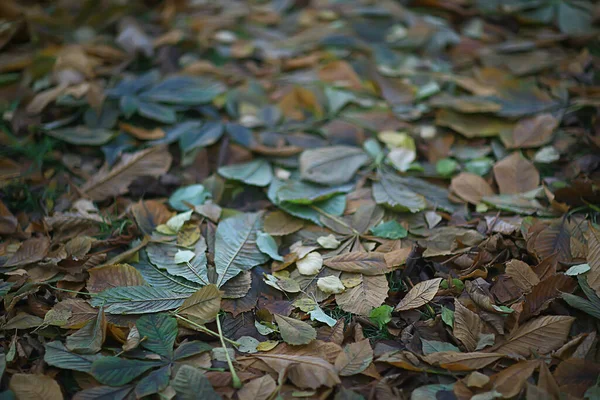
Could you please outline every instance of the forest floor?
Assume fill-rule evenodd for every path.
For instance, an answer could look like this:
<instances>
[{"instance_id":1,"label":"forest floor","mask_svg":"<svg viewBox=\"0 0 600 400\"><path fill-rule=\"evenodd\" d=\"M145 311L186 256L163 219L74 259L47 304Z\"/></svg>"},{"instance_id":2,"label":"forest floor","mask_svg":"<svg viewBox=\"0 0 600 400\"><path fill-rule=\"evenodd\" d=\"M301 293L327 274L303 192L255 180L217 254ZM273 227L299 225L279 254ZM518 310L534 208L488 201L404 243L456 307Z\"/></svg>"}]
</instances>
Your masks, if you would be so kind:
<instances>
[{"instance_id":1,"label":"forest floor","mask_svg":"<svg viewBox=\"0 0 600 400\"><path fill-rule=\"evenodd\" d=\"M237 399L241 400L310 399L600 399L600 225L600 4L583 0L482 0L346 1L324 0L184 1L38 1L2 0L0 7L0 364L0 399Z\"/></svg>"}]
</instances>

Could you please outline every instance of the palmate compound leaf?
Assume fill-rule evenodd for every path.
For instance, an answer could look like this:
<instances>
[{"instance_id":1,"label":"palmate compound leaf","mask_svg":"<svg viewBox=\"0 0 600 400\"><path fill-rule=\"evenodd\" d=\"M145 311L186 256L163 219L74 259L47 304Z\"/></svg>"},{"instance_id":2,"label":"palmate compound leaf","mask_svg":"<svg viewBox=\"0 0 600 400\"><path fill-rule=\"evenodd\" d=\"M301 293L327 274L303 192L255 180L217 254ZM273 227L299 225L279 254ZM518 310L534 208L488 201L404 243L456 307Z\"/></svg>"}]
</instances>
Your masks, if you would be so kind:
<instances>
[{"instance_id":1,"label":"palmate compound leaf","mask_svg":"<svg viewBox=\"0 0 600 400\"><path fill-rule=\"evenodd\" d=\"M133 389L133 385L127 385L119 387L103 386L97 386L87 389L78 392L74 395L73 400L119 400L128 399L130 394Z\"/></svg>"},{"instance_id":2,"label":"palmate compound leaf","mask_svg":"<svg viewBox=\"0 0 600 400\"><path fill-rule=\"evenodd\" d=\"M220 287L232 278L241 272L249 270L255 266L268 261L269 256L261 252L257 245L257 234L262 225L260 213L248 213L246 214L240 214L226 219L219 224L216 231L215 248L215 265L218 276L216 285Z\"/></svg>"},{"instance_id":3,"label":"palmate compound leaf","mask_svg":"<svg viewBox=\"0 0 600 400\"><path fill-rule=\"evenodd\" d=\"M177 399L186 400L195 400L199 399L206 400L220 400L221 398L214 390L208 378L198 369L190 365L182 365L179 369L171 384L177 393Z\"/></svg>"},{"instance_id":4,"label":"palmate compound leaf","mask_svg":"<svg viewBox=\"0 0 600 400\"><path fill-rule=\"evenodd\" d=\"M44 361L49 365L59 368L72 370L89 373L91 371L92 363L103 357L100 355L91 355L77 354L70 351L66 348L62 342L58 341L46 343L45 348Z\"/></svg>"},{"instance_id":5,"label":"palmate compound leaf","mask_svg":"<svg viewBox=\"0 0 600 400\"><path fill-rule=\"evenodd\" d=\"M173 348L177 334L177 322L174 318L165 314L156 313L158 314L150 314L141 316L135 323L141 338L146 338L141 343L143 347L169 360L173 358Z\"/></svg>"},{"instance_id":6,"label":"palmate compound leaf","mask_svg":"<svg viewBox=\"0 0 600 400\"><path fill-rule=\"evenodd\" d=\"M165 289L146 286L132 286L128 287L117 287L105 290L92 298L91 303L94 307L104 306L105 313L112 314L139 314L154 313L174 309L180 306L190 295L189 293L180 293Z\"/></svg>"},{"instance_id":7,"label":"palmate compound leaf","mask_svg":"<svg viewBox=\"0 0 600 400\"><path fill-rule=\"evenodd\" d=\"M161 361L154 361L125 359L109 356L94 361L90 372L95 379L104 384L111 386L119 386L127 384L148 370L158 366L161 366L165 363Z\"/></svg>"},{"instance_id":8,"label":"palmate compound leaf","mask_svg":"<svg viewBox=\"0 0 600 400\"><path fill-rule=\"evenodd\" d=\"M420 282L414 286L400 302L396 307L394 311L406 311L420 307L426 304L434 298L439 288L439 285L443 279L441 278L437 278L421 282Z\"/></svg>"},{"instance_id":9,"label":"palmate compound leaf","mask_svg":"<svg viewBox=\"0 0 600 400\"><path fill-rule=\"evenodd\" d=\"M348 146L331 146L323 148L306 150L300 155L300 173L303 180L310 181L321 184L328 185L342 184L349 181L354 175L357 170L369 160L369 156L360 148Z\"/></svg>"},{"instance_id":10,"label":"palmate compound leaf","mask_svg":"<svg viewBox=\"0 0 600 400\"><path fill-rule=\"evenodd\" d=\"M149 261L146 252L143 250L139 252L139 263L132 264L135 269L140 272L146 282L148 282L151 286L168 290L179 293L193 293L199 289L201 285L178 276L171 275L165 270L161 270Z\"/></svg>"},{"instance_id":11,"label":"palmate compound leaf","mask_svg":"<svg viewBox=\"0 0 600 400\"><path fill-rule=\"evenodd\" d=\"M158 393L164 389L168 386L171 373L171 365L165 365L159 369L152 371L147 375L142 378L137 384L135 390L136 397L140 399L153 394Z\"/></svg>"},{"instance_id":12,"label":"palmate compound leaf","mask_svg":"<svg viewBox=\"0 0 600 400\"><path fill-rule=\"evenodd\" d=\"M274 315L282 337L285 342L289 344L296 345L308 344L309 343L316 338L316 330L307 323L296 319L277 314Z\"/></svg>"},{"instance_id":13,"label":"palmate compound leaf","mask_svg":"<svg viewBox=\"0 0 600 400\"><path fill-rule=\"evenodd\" d=\"M162 270L166 270L169 274L184 278L190 281L201 285L205 285L209 283L206 254L207 246L204 238L201 236L194 246L193 253L196 255L188 262L177 262L176 256L182 249L176 245L164 243L150 243L147 247L147 254L151 263Z\"/></svg>"}]
</instances>

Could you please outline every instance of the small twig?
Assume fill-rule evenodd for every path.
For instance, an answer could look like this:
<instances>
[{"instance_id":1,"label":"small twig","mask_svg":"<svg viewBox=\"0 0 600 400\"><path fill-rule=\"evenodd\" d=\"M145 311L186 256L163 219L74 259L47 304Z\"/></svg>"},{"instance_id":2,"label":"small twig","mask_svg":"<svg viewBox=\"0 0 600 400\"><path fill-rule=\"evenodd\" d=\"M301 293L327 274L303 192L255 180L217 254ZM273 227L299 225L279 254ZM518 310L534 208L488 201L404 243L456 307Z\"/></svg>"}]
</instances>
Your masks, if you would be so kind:
<instances>
[{"instance_id":1,"label":"small twig","mask_svg":"<svg viewBox=\"0 0 600 400\"><path fill-rule=\"evenodd\" d=\"M237 347L239 347L241 344L225 337L223 337L217 333L201 325L178 314L174 313L173 316L182 320L193 326L198 329L206 333L215 337L221 337L227 342Z\"/></svg>"},{"instance_id":2,"label":"small twig","mask_svg":"<svg viewBox=\"0 0 600 400\"><path fill-rule=\"evenodd\" d=\"M125 260L129 258L140 250L148 244L150 239L148 236L144 236L142 242L136 246L112 258L106 262L98 266L98 267L116 264L118 264Z\"/></svg>"},{"instance_id":3,"label":"small twig","mask_svg":"<svg viewBox=\"0 0 600 400\"><path fill-rule=\"evenodd\" d=\"M242 387L242 383L236 372L230 357L227 346L226 346L222 332L219 316L217 316L216 321L217 326L223 350L224 350L226 359L232 376L232 384L233 388L238 389Z\"/></svg>"}]
</instances>

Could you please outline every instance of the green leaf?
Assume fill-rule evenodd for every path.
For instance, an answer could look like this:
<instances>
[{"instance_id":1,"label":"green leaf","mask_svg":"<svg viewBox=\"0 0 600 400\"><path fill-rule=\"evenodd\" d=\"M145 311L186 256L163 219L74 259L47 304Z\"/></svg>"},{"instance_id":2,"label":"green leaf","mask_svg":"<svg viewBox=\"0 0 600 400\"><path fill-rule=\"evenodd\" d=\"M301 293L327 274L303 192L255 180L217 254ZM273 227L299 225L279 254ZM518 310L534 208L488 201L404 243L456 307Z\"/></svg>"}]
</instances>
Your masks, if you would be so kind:
<instances>
[{"instance_id":1,"label":"green leaf","mask_svg":"<svg viewBox=\"0 0 600 400\"><path fill-rule=\"evenodd\" d=\"M76 145L100 146L109 142L118 132L106 129L91 129L85 126L81 125L80 126L49 130L44 132L48 135L68 143Z\"/></svg>"},{"instance_id":2,"label":"green leaf","mask_svg":"<svg viewBox=\"0 0 600 400\"><path fill-rule=\"evenodd\" d=\"M0 279L0 297L2 297L6 296L12 287L16 283L12 282L5 282L5 281Z\"/></svg>"},{"instance_id":3,"label":"green leaf","mask_svg":"<svg viewBox=\"0 0 600 400\"><path fill-rule=\"evenodd\" d=\"M104 384L111 386L120 386L128 383L148 370L154 367L163 365L163 362L134 360L125 359L109 356L111 357L104 357L93 362L90 372L95 379Z\"/></svg>"},{"instance_id":4,"label":"green leaf","mask_svg":"<svg viewBox=\"0 0 600 400\"><path fill-rule=\"evenodd\" d=\"M140 251L140 259L138 263L130 264L141 273L145 281L149 283L151 286L168 290L179 293L192 293L199 289L201 286L184 278L172 275L165 271L161 270L153 264L149 262L145 251Z\"/></svg>"},{"instance_id":5,"label":"green leaf","mask_svg":"<svg viewBox=\"0 0 600 400\"><path fill-rule=\"evenodd\" d=\"M150 243L147 247L147 254L150 262L160 269L165 270L170 274L187 279L189 281L204 285L209 283L206 252L207 248L205 239L202 237L195 243L193 251L196 255L190 262L177 263L175 257L180 249L177 245L162 243Z\"/></svg>"},{"instance_id":6,"label":"green leaf","mask_svg":"<svg viewBox=\"0 0 600 400\"><path fill-rule=\"evenodd\" d=\"M83 390L77 393L74 399L79 400L121 400L129 398L130 394L133 390L133 385L128 385L126 386L117 387L103 386L98 386Z\"/></svg>"},{"instance_id":7,"label":"green leaf","mask_svg":"<svg viewBox=\"0 0 600 400\"><path fill-rule=\"evenodd\" d=\"M250 162L219 167L218 173L225 178L243 182L249 185L264 187L270 184L273 178L273 172L270 163L264 159L257 159Z\"/></svg>"},{"instance_id":8,"label":"green leaf","mask_svg":"<svg viewBox=\"0 0 600 400\"><path fill-rule=\"evenodd\" d=\"M381 329L387 325L391 320L391 315L394 308L390 306L386 304L377 307L372 309L369 315L370 320L378 325L378 328Z\"/></svg>"},{"instance_id":9,"label":"green leaf","mask_svg":"<svg viewBox=\"0 0 600 400\"><path fill-rule=\"evenodd\" d=\"M471 160L465 163L464 167L467 172L470 172L480 176L486 175L491 169L494 163L492 159L487 157Z\"/></svg>"},{"instance_id":10,"label":"green leaf","mask_svg":"<svg viewBox=\"0 0 600 400\"><path fill-rule=\"evenodd\" d=\"M136 386L135 391L136 397L139 399L153 394L158 393L163 390L168 386L171 373L171 365L167 365L157 370L153 371L143 378L142 378Z\"/></svg>"},{"instance_id":11,"label":"green leaf","mask_svg":"<svg viewBox=\"0 0 600 400\"><path fill-rule=\"evenodd\" d=\"M104 305L106 314L137 314L154 313L174 309L180 306L185 299L189 297L189 293L177 293L166 289L143 286L131 286L127 287L117 287L108 289L98 294L91 299L91 305L97 307Z\"/></svg>"},{"instance_id":12,"label":"green leaf","mask_svg":"<svg viewBox=\"0 0 600 400\"><path fill-rule=\"evenodd\" d=\"M596 318L600 319L600 308L598 308L590 301L586 300L581 297L568 293L562 293L561 296L569 305L575 308L585 312L590 315Z\"/></svg>"},{"instance_id":13,"label":"green leaf","mask_svg":"<svg viewBox=\"0 0 600 400\"><path fill-rule=\"evenodd\" d=\"M344 184L353 178L356 171L369 160L369 156L360 148L340 145L341 146L332 146L316 149L305 150L300 157L300 173L303 180L329 185Z\"/></svg>"},{"instance_id":14,"label":"green leaf","mask_svg":"<svg viewBox=\"0 0 600 400\"><path fill-rule=\"evenodd\" d=\"M325 87L325 95L328 101L329 107L329 112L332 114L336 114L348 104L353 102L357 100L356 96L350 92L336 89L329 87Z\"/></svg>"},{"instance_id":15,"label":"green leaf","mask_svg":"<svg viewBox=\"0 0 600 400\"><path fill-rule=\"evenodd\" d=\"M180 345L175 351L173 359L178 360L184 359L188 357L212 350L212 346L204 342L200 341L193 341L189 342L185 342Z\"/></svg>"},{"instance_id":16,"label":"green leaf","mask_svg":"<svg viewBox=\"0 0 600 400\"><path fill-rule=\"evenodd\" d=\"M101 307L97 316L94 320L88 322L80 329L66 338L66 347L71 351L82 354L94 354L100 351L104 342L106 325L105 317L103 309Z\"/></svg>"},{"instance_id":17,"label":"green leaf","mask_svg":"<svg viewBox=\"0 0 600 400\"><path fill-rule=\"evenodd\" d=\"M278 254L278 247L275 241L272 236L266 233L262 232L258 232L257 245L261 252L268 255L273 259L279 261L283 261L283 257Z\"/></svg>"},{"instance_id":18,"label":"green leaf","mask_svg":"<svg viewBox=\"0 0 600 400\"><path fill-rule=\"evenodd\" d=\"M450 176L457 170L458 166L458 162L453 159L449 158L445 158L440 160L436 163L436 172L440 175L445 177L449 177Z\"/></svg>"},{"instance_id":19,"label":"green leaf","mask_svg":"<svg viewBox=\"0 0 600 400\"><path fill-rule=\"evenodd\" d=\"M203 185L198 184L178 188L170 197L168 203L174 209L178 211L186 211L191 208L186 203L193 205L202 205L207 199L211 197L211 193L205 189Z\"/></svg>"},{"instance_id":20,"label":"green leaf","mask_svg":"<svg viewBox=\"0 0 600 400\"><path fill-rule=\"evenodd\" d=\"M200 370L189 365L184 364L179 369L175 377L171 382L171 385L177 393L177 400L195 400L199 399L206 400L221 400L221 398L214 390L209 380Z\"/></svg>"},{"instance_id":21,"label":"green leaf","mask_svg":"<svg viewBox=\"0 0 600 400\"><path fill-rule=\"evenodd\" d=\"M171 108L166 106L160 105L153 103L143 102L139 102L138 105L138 110L137 110L140 115L153 120L169 124L176 123L176 112Z\"/></svg>"},{"instance_id":22,"label":"green leaf","mask_svg":"<svg viewBox=\"0 0 600 400\"><path fill-rule=\"evenodd\" d=\"M377 204L380 204L395 211L409 211L414 213L425 209L427 205L425 198L421 195L414 192L402 184L398 178L388 174L380 175L380 181L374 182L372 188L373 192L373 196Z\"/></svg>"},{"instance_id":23,"label":"green leaf","mask_svg":"<svg viewBox=\"0 0 600 400\"><path fill-rule=\"evenodd\" d=\"M2 378L6 368L6 354L3 352L1 352L0 355L0 379Z\"/></svg>"},{"instance_id":24,"label":"green leaf","mask_svg":"<svg viewBox=\"0 0 600 400\"><path fill-rule=\"evenodd\" d=\"M454 311L451 310L443 306L442 305L441 315L442 321L447 325L452 328L453 328L454 324Z\"/></svg>"},{"instance_id":25,"label":"green leaf","mask_svg":"<svg viewBox=\"0 0 600 400\"><path fill-rule=\"evenodd\" d=\"M566 0L558 2L557 21L558 26L561 32L573 35L582 35L589 34L592 28L592 23L594 14L590 4L578 2L577 3Z\"/></svg>"},{"instance_id":26,"label":"green leaf","mask_svg":"<svg viewBox=\"0 0 600 400\"><path fill-rule=\"evenodd\" d=\"M404 227L395 220L390 220L392 221L384 222L373 228L370 229L374 236L383 238L392 239L399 239L403 238L407 236L408 232Z\"/></svg>"},{"instance_id":27,"label":"green leaf","mask_svg":"<svg viewBox=\"0 0 600 400\"><path fill-rule=\"evenodd\" d=\"M218 275L217 286L220 287L240 272L249 270L255 266L268 261L268 256L259 251L256 241L257 239L257 233L262 224L260 213L248 213L237 215L226 219L219 223L216 231L215 248L215 267Z\"/></svg>"},{"instance_id":28,"label":"green leaf","mask_svg":"<svg viewBox=\"0 0 600 400\"><path fill-rule=\"evenodd\" d=\"M136 326L139 332L140 338L147 338L140 344L147 349L169 360L173 359L173 348L178 331L177 322L174 318L164 314L150 314L141 316L136 322Z\"/></svg>"},{"instance_id":29,"label":"green leaf","mask_svg":"<svg viewBox=\"0 0 600 400\"><path fill-rule=\"evenodd\" d=\"M331 187L296 181L290 181L286 183L280 182L276 184L275 192L274 196L278 203L282 202L305 205L312 204L326 200L340 193L346 193L352 190L353 185L349 184L345 185Z\"/></svg>"},{"instance_id":30,"label":"green leaf","mask_svg":"<svg viewBox=\"0 0 600 400\"><path fill-rule=\"evenodd\" d=\"M426 355L433 353L439 352L448 351L460 352L459 348L455 346L450 343L438 341L430 341L425 339L421 339L422 345L423 354Z\"/></svg>"},{"instance_id":31,"label":"green leaf","mask_svg":"<svg viewBox=\"0 0 600 400\"><path fill-rule=\"evenodd\" d=\"M307 344L316 338L316 330L311 326L305 322L292 318L283 316L278 314L274 314L275 320L278 326L283 340L288 344L297 345Z\"/></svg>"},{"instance_id":32,"label":"green leaf","mask_svg":"<svg viewBox=\"0 0 600 400\"><path fill-rule=\"evenodd\" d=\"M46 343L45 348L44 361L48 364L57 368L66 369L89 373L91 371L92 363L103 357L100 355L83 355L70 352L64 345L64 344L58 341Z\"/></svg>"},{"instance_id":33,"label":"green leaf","mask_svg":"<svg viewBox=\"0 0 600 400\"><path fill-rule=\"evenodd\" d=\"M187 105L194 106L200 104L209 102L218 95L224 92L225 87L219 82L198 78L183 76L174 76L164 80L140 95L141 98L148 101L181 105Z\"/></svg>"},{"instance_id":34,"label":"green leaf","mask_svg":"<svg viewBox=\"0 0 600 400\"><path fill-rule=\"evenodd\" d=\"M198 129L191 129L181 135L179 142L179 146L183 153L187 155L197 149L213 145L224 135L224 125L220 122L208 122Z\"/></svg>"}]
</instances>

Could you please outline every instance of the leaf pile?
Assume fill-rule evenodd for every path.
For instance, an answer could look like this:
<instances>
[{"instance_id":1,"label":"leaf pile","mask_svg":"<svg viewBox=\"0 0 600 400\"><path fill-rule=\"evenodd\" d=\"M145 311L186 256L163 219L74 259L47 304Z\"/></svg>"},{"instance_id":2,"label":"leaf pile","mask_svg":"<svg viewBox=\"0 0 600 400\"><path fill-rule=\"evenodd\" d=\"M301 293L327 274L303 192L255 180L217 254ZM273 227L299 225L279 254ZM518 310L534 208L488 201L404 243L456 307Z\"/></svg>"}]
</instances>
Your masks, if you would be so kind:
<instances>
[{"instance_id":1,"label":"leaf pile","mask_svg":"<svg viewBox=\"0 0 600 400\"><path fill-rule=\"evenodd\" d=\"M46 2L5 0L0 8L0 110L0 290L3 305L0 314L0 397L22 399L381 399L600 399L598 330L600 315L600 78L599 5L591 0L430 1L122 1Z\"/></svg>"}]
</instances>

